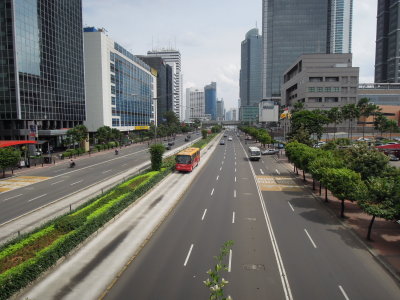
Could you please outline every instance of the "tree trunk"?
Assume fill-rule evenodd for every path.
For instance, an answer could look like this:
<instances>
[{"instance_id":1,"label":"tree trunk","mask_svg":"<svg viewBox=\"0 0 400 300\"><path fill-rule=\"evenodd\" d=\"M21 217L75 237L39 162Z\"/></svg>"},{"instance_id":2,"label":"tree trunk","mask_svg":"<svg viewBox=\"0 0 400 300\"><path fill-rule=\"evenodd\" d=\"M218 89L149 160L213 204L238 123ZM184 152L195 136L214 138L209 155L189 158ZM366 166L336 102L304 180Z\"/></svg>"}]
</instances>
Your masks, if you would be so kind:
<instances>
[{"instance_id":1,"label":"tree trunk","mask_svg":"<svg viewBox=\"0 0 400 300\"><path fill-rule=\"evenodd\" d=\"M323 195L322 194L322 184L323 183L319 182L319 196Z\"/></svg>"},{"instance_id":2,"label":"tree trunk","mask_svg":"<svg viewBox=\"0 0 400 300\"><path fill-rule=\"evenodd\" d=\"M313 177L313 191L315 191L315 179Z\"/></svg>"},{"instance_id":3,"label":"tree trunk","mask_svg":"<svg viewBox=\"0 0 400 300\"><path fill-rule=\"evenodd\" d=\"M325 189L325 202L328 202L328 191L326 186Z\"/></svg>"},{"instance_id":4,"label":"tree trunk","mask_svg":"<svg viewBox=\"0 0 400 300\"><path fill-rule=\"evenodd\" d=\"M294 169L293 173L294 172L295 173L296 172L296 168L295 165L293 165Z\"/></svg>"},{"instance_id":5,"label":"tree trunk","mask_svg":"<svg viewBox=\"0 0 400 300\"><path fill-rule=\"evenodd\" d=\"M303 169L303 181L306 181L305 175L305 171Z\"/></svg>"},{"instance_id":6,"label":"tree trunk","mask_svg":"<svg viewBox=\"0 0 400 300\"><path fill-rule=\"evenodd\" d=\"M297 166L296 169L296 175L299 175Z\"/></svg>"},{"instance_id":7,"label":"tree trunk","mask_svg":"<svg viewBox=\"0 0 400 300\"><path fill-rule=\"evenodd\" d=\"M373 216L370 222L368 229L367 239L370 240L371 240L371 234L372 228L375 218L375 216Z\"/></svg>"},{"instance_id":8,"label":"tree trunk","mask_svg":"<svg viewBox=\"0 0 400 300\"><path fill-rule=\"evenodd\" d=\"M346 200L341 200L341 218L342 218L346 217L344 215L344 207L345 209L344 201Z\"/></svg>"}]
</instances>

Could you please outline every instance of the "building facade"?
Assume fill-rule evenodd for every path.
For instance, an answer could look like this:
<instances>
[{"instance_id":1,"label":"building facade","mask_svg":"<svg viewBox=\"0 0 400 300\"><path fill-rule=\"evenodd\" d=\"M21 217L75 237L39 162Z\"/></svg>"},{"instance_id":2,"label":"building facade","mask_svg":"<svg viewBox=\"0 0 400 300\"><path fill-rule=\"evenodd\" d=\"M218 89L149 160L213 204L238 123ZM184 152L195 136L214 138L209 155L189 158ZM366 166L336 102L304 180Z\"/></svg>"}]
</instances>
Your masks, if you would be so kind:
<instances>
[{"instance_id":1,"label":"building facade","mask_svg":"<svg viewBox=\"0 0 400 300\"><path fill-rule=\"evenodd\" d=\"M399 33L400 27L400 21L399 17L400 11L400 2L391 0L378 0L377 21L376 46L375 59L375 83L399 83L400 71L399 72L400 65L400 37Z\"/></svg>"},{"instance_id":2,"label":"building facade","mask_svg":"<svg viewBox=\"0 0 400 300\"><path fill-rule=\"evenodd\" d=\"M160 57L138 56L139 58L152 68L156 70L157 72L157 123L161 124L165 120L164 115L167 111L173 111L173 74L171 66L165 63L163 59Z\"/></svg>"},{"instance_id":3,"label":"building facade","mask_svg":"<svg viewBox=\"0 0 400 300\"><path fill-rule=\"evenodd\" d=\"M380 106L400 106L400 83L363 83L358 85L358 99L366 98L370 100L370 102Z\"/></svg>"},{"instance_id":4,"label":"building facade","mask_svg":"<svg viewBox=\"0 0 400 300\"><path fill-rule=\"evenodd\" d=\"M330 53L331 51L336 52L346 53L351 51L352 14L352 8L353 2L349 0L288 0L284 1L278 0L263 0L263 64L262 69L263 99L274 100L280 100L281 86L283 83L283 73L298 56L305 53Z\"/></svg>"},{"instance_id":5,"label":"building facade","mask_svg":"<svg viewBox=\"0 0 400 300\"><path fill-rule=\"evenodd\" d=\"M48 140L52 146L58 146L61 142L61 135L65 134L67 129L83 123L86 117L84 81L82 18L82 5L81 0L62 1L58 0L2 0L0 4L0 139L19 139L38 138Z\"/></svg>"},{"instance_id":6,"label":"building facade","mask_svg":"<svg viewBox=\"0 0 400 300\"><path fill-rule=\"evenodd\" d=\"M184 117L185 113L183 105L183 89L182 91L183 83L181 71L181 55L178 50L170 49L163 49L157 50L148 51L147 56L157 56L162 58L167 64L171 66L173 74L173 90L172 94L173 100L173 110L177 116L181 121L184 121Z\"/></svg>"},{"instance_id":7,"label":"building facade","mask_svg":"<svg viewBox=\"0 0 400 300\"><path fill-rule=\"evenodd\" d=\"M359 75L359 67L352 67L352 54L303 54L284 72L284 82L282 86L282 104L292 108L296 102L304 103L304 108L310 110L319 109L326 110L335 107L339 107L348 104L357 104L357 95Z\"/></svg>"},{"instance_id":8,"label":"building facade","mask_svg":"<svg viewBox=\"0 0 400 300\"><path fill-rule=\"evenodd\" d=\"M207 85L204 87L205 105L205 114L207 114L211 116L211 120L216 120L217 114L217 91L216 82L211 82L211 84Z\"/></svg>"},{"instance_id":9,"label":"building facade","mask_svg":"<svg viewBox=\"0 0 400 300\"><path fill-rule=\"evenodd\" d=\"M140 129L153 123L157 124L157 108L154 103L157 96L157 91L156 80L157 72L106 35L104 30L92 28L85 28L84 37L85 67L85 85L87 104L87 120L85 123L88 128L89 132L95 132L100 126L107 126L123 131L128 131Z\"/></svg>"},{"instance_id":10,"label":"building facade","mask_svg":"<svg viewBox=\"0 0 400 300\"><path fill-rule=\"evenodd\" d=\"M239 120L243 122L246 122L250 124L254 124L259 122L259 105L246 106L242 105L239 109Z\"/></svg>"},{"instance_id":11,"label":"building facade","mask_svg":"<svg viewBox=\"0 0 400 300\"><path fill-rule=\"evenodd\" d=\"M207 120L210 118L205 115L205 98L204 91L193 88L187 88L186 91L186 102L188 109L189 107L188 114L188 121L193 121L197 119L202 120Z\"/></svg>"},{"instance_id":12,"label":"building facade","mask_svg":"<svg viewBox=\"0 0 400 300\"><path fill-rule=\"evenodd\" d=\"M240 83L240 94L241 104L246 106L253 105L258 105L262 98L262 79L261 81L262 66L260 63L262 60L262 38L259 34L258 29L254 28L247 32L245 39L241 44L241 58Z\"/></svg>"},{"instance_id":13,"label":"building facade","mask_svg":"<svg viewBox=\"0 0 400 300\"><path fill-rule=\"evenodd\" d=\"M217 100L217 121L221 121L224 120L225 116L224 100L222 98L221 100Z\"/></svg>"}]
</instances>

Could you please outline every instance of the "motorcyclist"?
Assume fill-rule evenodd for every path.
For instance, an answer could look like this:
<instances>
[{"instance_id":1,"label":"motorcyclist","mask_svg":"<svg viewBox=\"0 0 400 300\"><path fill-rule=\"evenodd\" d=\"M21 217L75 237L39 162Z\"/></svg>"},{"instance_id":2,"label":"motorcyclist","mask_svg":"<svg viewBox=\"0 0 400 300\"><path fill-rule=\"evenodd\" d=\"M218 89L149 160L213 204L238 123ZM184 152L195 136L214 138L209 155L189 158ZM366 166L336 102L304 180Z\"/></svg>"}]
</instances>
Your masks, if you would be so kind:
<instances>
[{"instance_id":1,"label":"motorcyclist","mask_svg":"<svg viewBox=\"0 0 400 300\"><path fill-rule=\"evenodd\" d=\"M75 167L75 163L71 158L70 164L70 168L74 168Z\"/></svg>"},{"instance_id":2,"label":"motorcyclist","mask_svg":"<svg viewBox=\"0 0 400 300\"><path fill-rule=\"evenodd\" d=\"M118 155L119 153L118 149L115 149L115 155Z\"/></svg>"}]
</instances>

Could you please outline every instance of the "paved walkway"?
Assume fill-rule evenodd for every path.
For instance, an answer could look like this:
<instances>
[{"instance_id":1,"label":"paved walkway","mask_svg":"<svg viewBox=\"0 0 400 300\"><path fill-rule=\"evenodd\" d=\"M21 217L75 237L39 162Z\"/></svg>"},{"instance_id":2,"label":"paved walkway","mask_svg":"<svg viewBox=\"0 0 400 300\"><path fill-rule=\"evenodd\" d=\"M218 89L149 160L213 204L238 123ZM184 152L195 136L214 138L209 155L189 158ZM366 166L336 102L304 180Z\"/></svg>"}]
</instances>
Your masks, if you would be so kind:
<instances>
[{"instance_id":1,"label":"paved walkway","mask_svg":"<svg viewBox=\"0 0 400 300\"><path fill-rule=\"evenodd\" d=\"M328 202L325 202L325 190L323 187L321 197L319 194L319 184L316 184L316 190L312 191L312 179L310 175L306 174L306 180L305 184L313 195L325 205L333 214L337 216L344 226L352 230L356 237L366 246L369 251L387 270L394 277L400 282L400 226L397 222L376 218L373 225L371 237L371 241L366 240L368 228L371 217L363 212L356 203L345 201L345 219L340 219L340 207L341 201L336 198L328 191ZM278 161L286 165L287 169L293 174L293 165L288 162L286 156L280 154ZM302 181L302 171L299 170L298 178Z\"/></svg>"}]
</instances>

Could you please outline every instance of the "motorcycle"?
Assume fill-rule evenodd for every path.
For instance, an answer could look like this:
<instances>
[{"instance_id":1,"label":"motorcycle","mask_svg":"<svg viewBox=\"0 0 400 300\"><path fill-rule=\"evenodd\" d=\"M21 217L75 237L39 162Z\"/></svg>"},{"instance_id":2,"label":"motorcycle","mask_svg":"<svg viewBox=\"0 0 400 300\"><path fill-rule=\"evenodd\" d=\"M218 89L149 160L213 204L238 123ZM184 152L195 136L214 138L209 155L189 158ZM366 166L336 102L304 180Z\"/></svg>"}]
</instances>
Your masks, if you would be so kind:
<instances>
[{"instance_id":1,"label":"motorcycle","mask_svg":"<svg viewBox=\"0 0 400 300\"><path fill-rule=\"evenodd\" d=\"M75 166L75 162L71 161L73 162L70 162L70 168L74 168Z\"/></svg>"},{"instance_id":2,"label":"motorcycle","mask_svg":"<svg viewBox=\"0 0 400 300\"><path fill-rule=\"evenodd\" d=\"M116 156L117 154L118 156L119 152L116 148L115 153Z\"/></svg>"}]
</instances>

